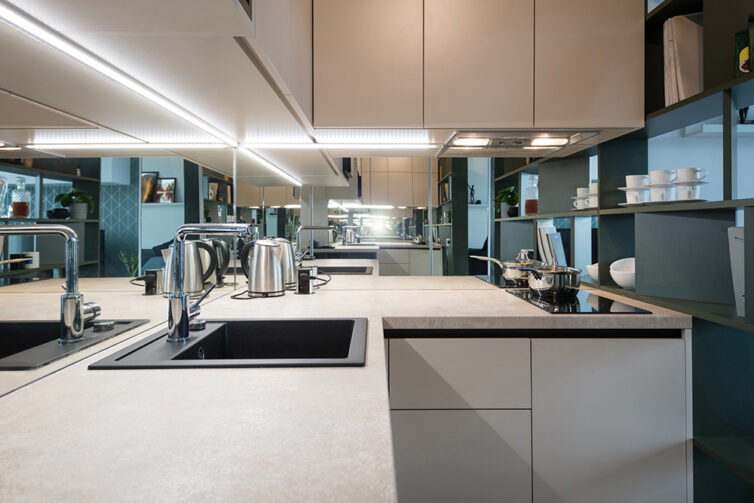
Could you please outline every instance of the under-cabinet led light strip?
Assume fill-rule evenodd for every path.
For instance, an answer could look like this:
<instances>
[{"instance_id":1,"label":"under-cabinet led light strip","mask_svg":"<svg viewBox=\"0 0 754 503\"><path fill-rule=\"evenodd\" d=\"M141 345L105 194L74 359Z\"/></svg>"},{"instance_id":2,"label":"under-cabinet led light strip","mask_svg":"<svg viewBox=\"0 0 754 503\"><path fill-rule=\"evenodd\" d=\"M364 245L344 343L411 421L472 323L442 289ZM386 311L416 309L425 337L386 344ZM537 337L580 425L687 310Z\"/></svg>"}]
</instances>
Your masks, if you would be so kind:
<instances>
[{"instance_id":1,"label":"under-cabinet led light strip","mask_svg":"<svg viewBox=\"0 0 754 503\"><path fill-rule=\"evenodd\" d=\"M8 4L5 0L0 0L0 19L13 27L63 53L116 82L157 105L179 117L232 147L236 147L240 144L236 139L222 131L146 86L88 51L80 47L22 11ZM259 162L267 168L295 184L300 186L301 182L275 165L250 151L242 149L252 155ZM35 148L43 149L43 145ZM220 148L215 146L206 148ZM55 146L58 150L61 146Z\"/></svg>"},{"instance_id":2,"label":"under-cabinet led light strip","mask_svg":"<svg viewBox=\"0 0 754 503\"><path fill-rule=\"evenodd\" d=\"M261 143L257 144L244 144L244 147L259 149L290 149L313 150L317 149L322 150L425 150L439 149L443 145L428 143Z\"/></svg>"},{"instance_id":3,"label":"under-cabinet led light strip","mask_svg":"<svg viewBox=\"0 0 754 503\"><path fill-rule=\"evenodd\" d=\"M94 150L98 149L107 150L137 150L141 149L156 150L195 149L225 149L230 147L223 143L196 144L170 143L98 143L76 144L30 144L25 147L40 150Z\"/></svg>"}]
</instances>

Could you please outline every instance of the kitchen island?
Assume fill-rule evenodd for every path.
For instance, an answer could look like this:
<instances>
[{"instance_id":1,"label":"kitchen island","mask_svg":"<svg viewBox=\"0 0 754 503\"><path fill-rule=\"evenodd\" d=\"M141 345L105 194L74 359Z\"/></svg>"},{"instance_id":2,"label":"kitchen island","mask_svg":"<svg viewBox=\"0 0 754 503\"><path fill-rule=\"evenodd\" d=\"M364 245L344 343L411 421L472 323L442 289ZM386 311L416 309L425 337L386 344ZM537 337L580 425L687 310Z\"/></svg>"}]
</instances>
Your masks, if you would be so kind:
<instances>
[{"instance_id":1,"label":"kitchen island","mask_svg":"<svg viewBox=\"0 0 754 503\"><path fill-rule=\"evenodd\" d=\"M396 483L384 330L464 329L473 337L476 329L582 329L586 331L628 329L639 331L662 329L689 332L691 317L651 306L652 315L551 315L474 277L428 277L394 278L366 276L338 276L315 294L240 301L224 295L204 305L202 316L208 318L312 318L367 317L368 323L365 367L137 370L88 370L88 365L164 327L166 301L159 297L143 299L153 307L141 309L141 316L153 319L151 328L63 368L0 398L0 427L4 438L0 446L0 499L4 501L94 500L395 501ZM4 295L3 317L16 312L41 294L50 298L37 301L37 313L51 316L57 306L54 294L20 293ZM130 316L129 305L115 294L106 316ZM87 300L100 300L105 313L105 296L88 295ZM0 385L11 379L10 372L0 372Z\"/></svg>"}]
</instances>

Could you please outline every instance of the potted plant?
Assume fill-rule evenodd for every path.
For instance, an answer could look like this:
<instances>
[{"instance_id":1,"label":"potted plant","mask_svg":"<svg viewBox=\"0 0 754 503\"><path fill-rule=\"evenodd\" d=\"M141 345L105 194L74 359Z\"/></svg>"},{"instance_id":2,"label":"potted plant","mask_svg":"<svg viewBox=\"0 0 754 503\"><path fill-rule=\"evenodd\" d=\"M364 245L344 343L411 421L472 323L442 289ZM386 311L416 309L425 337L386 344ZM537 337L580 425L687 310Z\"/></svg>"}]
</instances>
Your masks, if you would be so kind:
<instances>
[{"instance_id":1,"label":"potted plant","mask_svg":"<svg viewBox=\"0 0 754 503\"><path fill-rule=\"evenodd\" d=\"M64 207L70 208L71 218L74 219L86 219L88 211L94 212L94 198L86 192L79 189L73 188L70 192L58 194L54 201Z\"/></svg>"},{"instance_id":2,"label":"potted plant","mask_svg":"<svg viewBox=\"0 0 754 503\"><path fill-rule=\"evenodd\" d=\"M495 205L501 216L506 215L510 217L518 216L518 209L516 206L520 200L515 186L509 186L497 192L495 198Z\"/></svg>"}]
</instances>

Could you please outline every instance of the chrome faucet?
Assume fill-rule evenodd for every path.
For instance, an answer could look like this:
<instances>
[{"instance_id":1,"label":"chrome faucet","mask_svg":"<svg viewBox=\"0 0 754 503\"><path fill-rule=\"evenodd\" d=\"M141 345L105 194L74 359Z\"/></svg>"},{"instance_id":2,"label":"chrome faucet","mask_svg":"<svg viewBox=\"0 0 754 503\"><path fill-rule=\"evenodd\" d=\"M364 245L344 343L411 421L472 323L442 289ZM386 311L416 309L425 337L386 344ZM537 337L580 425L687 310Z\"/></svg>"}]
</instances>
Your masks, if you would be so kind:
<instances>
[{"instance_id":1,"label":"chrome faucet","mask_svg":"<svg viewBox=\"0 0 754 503\"><path fill-rule=\"evenodd\" d=\"M252 235L254 231L254 226L249 224L227 224L214 223L210 224L188 224L180 226L175 233L173 242L174 258L173 270L177 272L174 275L174 286L169 296L168 327L168 341L172 342L188 340L191 320L200 314L200 304L215 286L214 284L198 299L189 306L188 301L189 294L184 292L184 267L185 243L186 236L191 234L234 235L241 237Z\"/></svg>"},{"instance_id":2,"label":"chrome faucet","mask_svg":"<svg viewBox=\"0 0 754 503\"><path fill-rule=\"evenodd\" d=\"M61 296L60 327L60 343L74 342L80 340L83 335L85 323L100 314L100 306L95 303L83 303L83 294L78 293L78 237L76 232L69 227L57 224L24 224L20 225L0 225L0 235L59 235L66 239L65 293Z\"/></svg>"},{"instance_id":3,"label":"chrome faucet","mask_svg":"<svg viewBox=\"0 0 754 503\"><path fill-rule=\"evenodd\" d=\"M308 249L304 252L301 251L301 230L308 230L312 231L319 230L331 230L336 228L334 226L308 225L300 225L296 231L296 258L300 265L302 260L305 258L314 259L313 250L313 238Z\"/></svg>"}]
</instances>

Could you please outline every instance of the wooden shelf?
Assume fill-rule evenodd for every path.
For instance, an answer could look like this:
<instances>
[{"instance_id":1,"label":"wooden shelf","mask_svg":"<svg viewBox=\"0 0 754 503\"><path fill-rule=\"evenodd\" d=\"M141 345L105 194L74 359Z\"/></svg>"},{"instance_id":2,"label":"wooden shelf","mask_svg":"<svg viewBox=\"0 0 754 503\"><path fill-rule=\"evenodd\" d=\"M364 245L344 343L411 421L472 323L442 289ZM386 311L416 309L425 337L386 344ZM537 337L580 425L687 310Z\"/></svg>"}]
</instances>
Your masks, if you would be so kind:
<instances>
[{"instance_id":1,"label":"wooden shelf","mask_svg":"<svg viewBox=\"0 0 754 503\"><path fill-rule=\"evenodd\" d=\"M633 291L610 285L598 285L600 289L660 307L680 312L708 321L744 331L754 333L754 324L747 323L744 318L737 316L735 304L720 304L661 297L654 297L637 294Z\"/></svg>"},{"instance_id":2,"label":"wooden shelf","mask_svg":"<svg viewBox=\"0 0 754 503\"><path fill-rule=\"evenodd\" d=\"M750 484L754 485L754 437L748 436L741 437L702 437L694 438L693 442L695 447L719 462L727 468L745 480Z\"/></svg>"}]
</instances>

